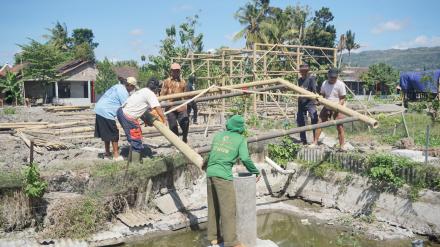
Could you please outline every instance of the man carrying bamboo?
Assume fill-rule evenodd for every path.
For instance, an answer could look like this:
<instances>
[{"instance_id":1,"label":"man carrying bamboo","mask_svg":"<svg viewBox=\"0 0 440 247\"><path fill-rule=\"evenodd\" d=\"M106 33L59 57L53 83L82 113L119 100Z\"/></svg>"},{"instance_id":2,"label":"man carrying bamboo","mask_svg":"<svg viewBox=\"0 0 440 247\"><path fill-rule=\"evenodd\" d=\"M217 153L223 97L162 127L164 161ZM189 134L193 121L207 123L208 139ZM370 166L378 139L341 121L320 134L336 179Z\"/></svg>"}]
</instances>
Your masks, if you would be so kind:
<instances>
[{"instance_id":1,"label":"man carrying bamboo","mask_svg":"<svg viewBox=\"0 0 440 247\"><path fill-rule=\"evenodd\" d=\"M174 62L171 66L171 77L170 77L163 81L163 83L160 95L163 96L172 94L181 93L185 92L187 87L185 80L181 78L180 74L181 70L181 66ZM167 118L169 127L177 136L179 132L178 129L178 123L182 131L182 138L183 142L187 143L187 139L189 128L189 120L187 110L187 106L185 105L167 114ZM165 110L167 111L172 108L169 107Z\"/></svg>"},{"instance_id":2,"label":"man carrying bamboo","mask_svg":"<svg viewBox=\"0 0 440 247\"><path fill-rule=\"evenodd\" d=\"M316 100L310 98L302 97L298 97L297 127L301 127L306 125L307 113L308 113L311 119L311 124L315 124L318 123L318 116L316 106ZM309 64L302 64L299 69L301 76L298 80L298 85L307 90L311 92L316 93L317 89L317 85L316 82L315 77L309 74ZM304 132L300 132L300 136L301 142L305 145L307 145L307 139L305 130ZM315 130L313 130L313 134L315 137Z\"/></svg>"},{"instance_id":3,"label":"man carrying bamboo","mask_svg":"<svg viewBox=\"0 0 440 247\"><path fill-rule=\"evenodd\" d=\"M338 70L335 68L333 68L328 71L328 79L322 84L320 92L325 98L329 100L337 103L342 106L346 105L345 104L346 90L344 82L338 79ZM336 110L333 110L324 106L319 115L320 121L318 122L326 122L331 118L336 119L340 119L344 118L344 115ZM346 151L344 136L344 131L343 124L339 124L337 127L339 143L339 147L341 151ZM316 133L313 144L309 145L314 148L318 143L319 138L321 133L321 129L316 129Z\"/></svg>"}]
</instances>

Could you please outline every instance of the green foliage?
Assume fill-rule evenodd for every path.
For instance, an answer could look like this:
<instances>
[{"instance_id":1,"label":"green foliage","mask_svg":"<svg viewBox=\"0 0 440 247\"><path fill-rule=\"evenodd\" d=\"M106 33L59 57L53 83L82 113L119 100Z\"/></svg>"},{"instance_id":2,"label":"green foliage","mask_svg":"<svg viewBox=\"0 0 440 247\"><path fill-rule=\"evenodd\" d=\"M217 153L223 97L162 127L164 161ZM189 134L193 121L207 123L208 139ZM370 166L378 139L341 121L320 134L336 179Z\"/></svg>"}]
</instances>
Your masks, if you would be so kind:
<instances>
[{"instance_id":1,"label":"green foliage","mask_svg":"<svg viewBox=\"0 0 440 247\"><path fill-rule=\"evenodd\" d=\"M261 122L258 116L258 115L253 114L251 115L246 120L246 124L251 127L256 128L260 128L261 126Z\"/></svg>"},{"instance_id":2,"label":"green foliage","mask_svg":"<svg viewBox=\"0 0 440 247\"><path fill-rule=\"evenodd\" d=\"M13 107L8 107L3 109L3 114L8 115L14 115L16 113L16 109Z\"/></svg>"},{"instance_id":3,"label":"green foliage","mask_svg":"<svg viewBox=\"0 0 440 247\"><path fill-rule=\"evenodd\" d=\"M349 63L351 66L350 56L351 58L351 51L360 48L360 46L359 44L355 42L355 33L350 30L348 30L345 35L345 48L348 52L349 59Z\"/></svg>"},{"instance_id":4,"label":"green foliage","mask_svg":"<svg viewBox=\"0 0 440 247\"><path fill-rule=\"evenodd\" d=\"M166 29L166 35L165 39L161 40L161 44L159 52L159 55L150 55L148 58L148 62L145 66L145 70L153 70L155 75L160 75L159 78L168 76L170 68L170 62L172 57L185 57L190 51L195 53L203 51L203 34L196 34L196 27L198 24L198 15L187 17L185 22L181 23L178 28L174 25ZM184 77L190 72L186 70L182 70Z\"/></svg>"},{"instance_id":5,"label":"green foliage","mask_svg":"<svg viewBox=\"0 0 440 247\"><path fill-rule=\"evenodd\" d=\"M93 42L94 36L93 32L91 29L83 28L76 28L78 29L74 29L72 33L72 42L73 46L77 46L85 43L89 45L90 46L92 50L96 48L99 44L100 43Z\"/></svg>"},{"instance_id":6,"label":"green foliage","mask_svg":"<svg viewBox=\"0 0 440 247\"><path fill-rule=\"evenodd\" d=\"M339 166L336 164L329 162L323 161L325 162L311 163L307 163L306 166L309 167L310 170L313 175L319 178L323 178L331 171L337 171L341 170L340 166Z\"/></svg>"},{"instance_id":7,"label":"green foliage","mask_svg":"<svg viewBox=\"0 0 440 247\"><path fill-rule=\"evenodd\" d=\"M12 72L8 71L7 71L5 76L0 78L0 86L1 92L5 94L6 96L6 100L10 100L16 104L14 105L18 105L18 102L20 102L22 98L22 89L21 91L22 80L18 79L16 74ZM6 114L6 111L3 112ZM15 114L15 109L14 112Z\"/></svg>"},{"instance_id":8,"label":"green foliage","mask_svg":"<svg viewBox=\"0 0 440 247\"><path fill-rule=\"evenodd\" d=\"M87 43L77 44L73 49L73 53L74 59L88 60L93 61L95 60L95 55L92 47Z\"/></svg>"},{"instance_id":9,"label":"green foliage","mask_svg":"<svg viewBox=\"0 0 440 247\"><path fill-rule=\"evenodd\" d=\"M112 69L112 65L109 60L106 58L102 61L97 63L98 74L95 86L96 93L101 94L103 93L112 86L118 83L118 79L116 74Z\"/></svg>"},{"instance_id":10,"label":"green foliage","mask_svg":"<svg viewBox=\"0 0 440 247\"><path fill-rule=\"evenodd\" d=\"M31 198L38 198L42 197L47 187L47 182L43 180L40 176L40 174L37 165L33 163L32 163L25 169L24 173L24 177L25 177L23 186L23 190L26 195Z\"/></svg>"},{"instance_id":11,"label":"green foliage","mask_svg":"<svg viewBox=\"0 0 440 247\"><path fill-rule=\"evenodd\" d=\"M268 145L268 149L269 157L273 160L278 164L282 166L284 166L290 161L291 161L295 160L298 152L301 146L302 145L296 144L295 144L291 138L287 136L282 138L281 143L282 144L272 144L272 143Z\"/></svg>"},{"instance_id":12,"label":"green foliage","mask_svg":"<svg viewBox=\"0 0 440 247\"><path fill-rule=\"evenodd\" d=\"M367 174L372 180L375 184L386 189L386 188L395 189L400 187L405 183L404 179L400 176L399 172L401 168L410 167L414 166L415 163L406 158L384 153L371 155L368 159L369 168Z\"/></svg>"},{"instance_id":13,"label":"green foliage","mask_svg":"<svg viewBox=\"0 0 440 247\"><path fill-rule=\"evenodd\" d=\"M399 72L392 67L384 63L380 63L378 64L374 64L369 66L368 72L365 72L360 75L361 80L365 82L365 86L369 89L373 89L377 84L382 83L387 86L388 94L394 92L399 78Z\"/></svg>"},{"instance_id":14,"label":"green foliage","mask_svg":"<svg viewBox=\"0 0 440 247\"><path fill-rule=\"evenodd\" d=\"M242 38L246 38L246 47L251 48L253 43L300 44L329 47L333 47L336 36L336 29L330 23L333 19L333 15L329 8L322 8L314 13L314 17L309 17L309 7L297 5L293 6L289 5L284 9L276 7L270 6L269 1L253 0L240 7L234 16L244 28L235 35L233 39L237 40ZM312 19L312 21L307 20Z\"/></svg>"}]
</instances>

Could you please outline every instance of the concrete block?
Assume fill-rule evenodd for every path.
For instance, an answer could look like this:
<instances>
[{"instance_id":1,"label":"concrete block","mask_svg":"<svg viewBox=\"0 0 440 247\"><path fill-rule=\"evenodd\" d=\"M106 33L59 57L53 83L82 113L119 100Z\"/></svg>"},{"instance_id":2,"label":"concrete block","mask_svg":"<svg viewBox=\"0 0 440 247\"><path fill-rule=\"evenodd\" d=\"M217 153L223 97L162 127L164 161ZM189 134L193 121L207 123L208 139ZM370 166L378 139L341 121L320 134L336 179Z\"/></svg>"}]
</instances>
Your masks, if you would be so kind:
<instances>
[{"instance_id":1,"label":"concrete block","mask_svg":"<svg viewBox=\"0 0 440 247\"><path fill-rule=\"evenodd\" d=\"M155 205L156 205L161 212L165 214L171 214L183 209L189 204L186 198L182 196L181 198L178 193L174 191L171 191L171 192L155 199L154 200Z\"/></svg>"}]
</instances>

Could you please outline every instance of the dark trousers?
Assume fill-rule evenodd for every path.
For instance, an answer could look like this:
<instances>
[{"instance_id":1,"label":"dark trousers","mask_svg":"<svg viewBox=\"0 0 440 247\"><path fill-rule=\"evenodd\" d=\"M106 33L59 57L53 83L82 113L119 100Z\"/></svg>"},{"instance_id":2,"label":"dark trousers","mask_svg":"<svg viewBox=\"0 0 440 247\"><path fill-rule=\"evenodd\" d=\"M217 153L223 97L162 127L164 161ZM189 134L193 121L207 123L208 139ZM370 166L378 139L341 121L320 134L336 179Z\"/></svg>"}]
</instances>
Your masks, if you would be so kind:
<instances>
[{"instance_id":1,"label":"dark trousers","mask_svg":"<svg viewBox=\"0 0 440 247\"><path fill-rule=\"evenodd\" d=\"M142 133L140 125L138 121L138 120L131 118L127 116L123 113L122 108L117 109L117 116L118 120L123 128L128 141L129 142L131 146L133 151L138 152L140 153L143 149L142 138Z\"/></svg>"},{"instance_id":2,"label":"dark trousers","mask_svg":"<svg viewBox=\"0 0 440 247\"><path fill-rule=\"evenodd\" d=\"M186 111L178 112L179 111L174 111L167 114L167 116L168 124L171 131L173 132L177 135L179 134L178 127L178 123L182 131L182 139L186 144L189 128L189 120L188 115Z\"/></svg>"},{"instance_id":3,"label":"dark trousers","mask_svg":"<svg viewBox=\"0 0 440 247\"><path fill-rule=\"evenodd\" d=\"M224 179L216 177L207 177L207 189L208 211L208 224L207 235L209 241L218 240L219 242L223 240L224 242L224 246L234 246L238 244L236 229L236 204L235 191L233 181L224 180Z\"/></svg>"},{"instance_id":4,"label":"dark trousers","mask_svg":"<svg viewBox=\"0 0 440 247\"><path fill-rule=\"evenodd\" d=\"M193 112L193 123L196 123L197 121L198 112L197 103L193 102L192 102L187 105L187 113L189 118L191 111L192 110Z\"/></svg>"},{"instance_id":5,"label":"dark trousers","mask_svg":"<svg viewBox=\"0 0 440 247\"><path fill-rule=\"evenodd\" d=\"M298 109L297 116L297 126L300 127L304 126L306 125L307 113L308 111L310 118L311 116L311 124L317 124L318 122L318 116L317 111L315 107L301 107ZM300 132L300 137L301 141L303 144L307 144L306 132L302 131L304 132ZM315 130L313 130L313 135L315 135Z\"/></svg>"}]
</instances>

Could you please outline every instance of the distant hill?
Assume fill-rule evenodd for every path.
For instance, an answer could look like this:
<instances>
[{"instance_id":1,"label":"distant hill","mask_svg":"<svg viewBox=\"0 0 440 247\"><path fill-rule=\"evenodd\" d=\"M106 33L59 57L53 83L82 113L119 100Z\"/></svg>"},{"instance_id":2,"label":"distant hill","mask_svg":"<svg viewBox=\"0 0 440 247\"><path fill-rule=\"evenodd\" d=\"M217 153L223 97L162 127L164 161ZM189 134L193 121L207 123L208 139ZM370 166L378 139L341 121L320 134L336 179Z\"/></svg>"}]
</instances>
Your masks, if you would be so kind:
<instances>
[{"instance_id":1,"label":"distant hill","mask_svg":"<svg viewBox=\"0 0 440 247\"><path fill-rule=\"evenodd\" d=\"M367 67L372 64L383 62L392 66L401 71L429 70L432 69L440 69L440 47L422 47L418 48L412 48L404 50L397 49L364 51L359 53L351 53L351 66ZM348 63L348 54L343 54L343 63Z\"/></svg>"}]
</instances>

